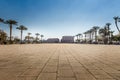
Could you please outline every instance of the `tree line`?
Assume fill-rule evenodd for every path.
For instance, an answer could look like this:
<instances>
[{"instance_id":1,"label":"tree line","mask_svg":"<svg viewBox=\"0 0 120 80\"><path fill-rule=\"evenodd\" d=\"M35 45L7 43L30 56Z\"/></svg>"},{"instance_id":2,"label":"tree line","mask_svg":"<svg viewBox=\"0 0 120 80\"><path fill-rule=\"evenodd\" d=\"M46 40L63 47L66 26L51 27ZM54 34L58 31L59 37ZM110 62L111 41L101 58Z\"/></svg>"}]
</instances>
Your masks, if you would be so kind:
<instances>
[{"instance_id":1,"label":"tree line","mask_svg":"<svg viewBox=\"0 0 120 80\"><path fill-rule=\"evenodd\" d=\"M90 29L86 31L82 34L83 33L80 33L76 35L75 35L77 39L76 40L77 43L91 43L89 44L93 43L96 44L100 43L105 44L111 44L115 43L116 44L120 44L120 30L118 26L118 22L120 22L120 18L117 16L113 17L113 18L115 22L115 25L118 31L118 35L114 35L112 34L116 31L111 30L110 25L111 27L111 23L106 23L104 27L96 26L94 26Z\"/></svg>"},{"instance_id":2,"label":"tree line","mask_svg":"<svg viewBox=\"0 0 120 80\"><path fill-rule=\"evenodd\" d=\"M26 26L22 25L19 26L18 27L18 22L14 20L7 20L5 21L4 19L0 18L0 23L7 24L8 24L10 32L9 35L10 33L9 37L7 34L4 30L0 29L0 44L8 44L6 43L10 44L17 43L21 43L21 44L26 42L27 43L35 42L33 43L39 43L41 39L41 41L42 43L42 37L43 39L44 35L41 35L38 33L34 34L36 35L36 38L32 37L31 34L33 33L28 33L27 37L26 35L24 41L23 39L23 32L24 30L28 30L28 28ZM20 34L20 39L16 37L15 36L13 41L12 31L13 25L17 26L16 29L20 30L21 36ZM39 41L39 35L41 38Z\"/></svg>"}]
</instances>

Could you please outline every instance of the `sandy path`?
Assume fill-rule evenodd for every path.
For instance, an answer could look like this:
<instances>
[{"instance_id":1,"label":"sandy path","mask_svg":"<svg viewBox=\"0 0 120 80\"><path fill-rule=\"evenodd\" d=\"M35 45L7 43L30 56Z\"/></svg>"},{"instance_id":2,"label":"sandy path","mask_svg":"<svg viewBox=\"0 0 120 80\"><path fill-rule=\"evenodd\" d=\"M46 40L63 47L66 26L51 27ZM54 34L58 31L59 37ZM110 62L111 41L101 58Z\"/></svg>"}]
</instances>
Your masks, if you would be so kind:
<instances>
[{"instance_id":1,"label":"sandy path","mask_svg":"<svg viewBox=\"0 0 120 80\"><path fill-rule=\"evenodd\" d=\"M26 45L0 45L0 80L120 80L120 46L116 45L112 45L108 46L109 45L91 45L71 44L28 44Z\"/></svg>"}]
</instances>

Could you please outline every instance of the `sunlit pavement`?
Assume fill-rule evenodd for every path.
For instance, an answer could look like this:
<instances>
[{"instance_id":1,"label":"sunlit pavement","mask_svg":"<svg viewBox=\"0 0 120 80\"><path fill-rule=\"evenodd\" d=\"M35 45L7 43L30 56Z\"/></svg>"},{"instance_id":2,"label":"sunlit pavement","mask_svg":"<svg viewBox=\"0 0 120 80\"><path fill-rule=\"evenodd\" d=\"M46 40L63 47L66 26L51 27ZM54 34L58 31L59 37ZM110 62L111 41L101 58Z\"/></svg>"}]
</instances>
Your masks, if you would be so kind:
<instances>
[{"instance_id":1,"label":"sunlit pavement","mask_svg":"<svg viewBox=\"0 0 120 80\"><path fill-rule=\"evenodd\" d=\"M118 45L95 45L67 44L25 44L21 45L0 45L0 80L120 80L120 46Z\"/></svg>"}]
</instances>

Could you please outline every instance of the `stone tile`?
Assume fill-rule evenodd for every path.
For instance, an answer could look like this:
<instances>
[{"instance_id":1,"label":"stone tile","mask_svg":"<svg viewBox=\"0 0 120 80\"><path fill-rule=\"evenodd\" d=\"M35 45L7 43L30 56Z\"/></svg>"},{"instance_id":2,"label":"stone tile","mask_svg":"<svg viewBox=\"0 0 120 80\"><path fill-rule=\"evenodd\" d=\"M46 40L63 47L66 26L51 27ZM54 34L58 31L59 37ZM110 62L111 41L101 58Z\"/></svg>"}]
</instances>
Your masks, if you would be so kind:
<instances>
[{"instance_id":1,"label":"stone tile","mask_svg":"<svg viewBox=\"0 0 120 80\"><path fill-rule=\"evenodd\" d=\"M119 71L108 66L109 67L103 68L102 68L105 72L110 73L120 73L120 71Z\"/></svg>"},{"instance_id":2,"label":"stone tile","mask_svg":"<svg viewBox=\"0 0 120 80\"><path fill-rule=\"evenodd\" d=\"M57 71L57 67L55 67L51 66L53 67L49 66L51 67L48 66L44 68L42 72L49 72L56 73Z\"/></svg>"},{"instance_id":3,"label":"stone tile","mask_svg":"<svg viewBox=\"0 0 120 80\"><path fill-rule=\"evenodd\" d=\"M119 80L120 80L120 73L114 73L110 74L114 79Z\"/></svg>"},{"instance_id":4,"label":"stone tile","mask_svg":"<svg viewBox=\"0 0 120 80\"><path fill-rule=\"evenodd\" d=\"M28 69L19 76L38 76L41 71L41 69Z\"/></svg>"},{"instance_id":5,"label":"stone tile","mask_svg":"<svg viewBox=\"0 0 120 80\"><path fill-rule=\"evenodd\" d=\"M42 73L38 76L37 80L56 80L56 73Z\"/></svg>"},{"instance_id":6,"label":"stone tile","mask_svg":"<svg viewBox=\"0 0 120 80\"><path fill-rule=\"evenodd\" d=\"M81 67L74 67L73 69L74 73L76 73L81 74L79 73L84 74L82 73L87 74L89 73L85 68Z\"/></svg>"},{"instance_id":7,"label":"stone tile","mask_svg":"<svg viewBox=\"0 0 120 80\"><path fill-rule=\"evenodd\" d=\"M90 70L90 71L97 79L101 78L99 79L114 79L112 77L102 70Z\"/></svg>"},{"instance_id":8,"label":"stone tile","mask_svg":"<svg viewBox=\"0 0 120 80\"><path fill-rule=\"evenodd\" d=\"M57 80L77 80L74 78L57 78Z\"/></svg>"},{"instance_id":9,"label":"stone tile","mask_svg":"<svg viewBox=\"0 0 120 80\"><path fill-rule=\"evenodd\" d=\"M82 64L84 65L86 69L93 70L100 70L100 68L96 67L98 66L92 65L88 65L84 64L86 65ZM89 62L88 61L88 63L89 63Z\"/></svg>"},{"instance_id":10,"label":"stone tile","mask_svg":"<svg viewBox=\"0 0 120 80\"><path fill-rule=\"evenodd\" d=\"M72 70L58 70L58 77L72 77L70 78L74 77L75 77L75 76Z\"/></svg>"},{"instance_id":11,"label":"stone tile","mask_svg":"<svg viewBox=\"0 0 120 80\"><path fill-rule=\"evenodd\" d=\"M69 66L61 66L57 68L60 70L71 70L71 67Z\"/></svg>"},{"instance_id":12,"label":"stone tile","mask_svg":"<svg viewBox=\"0 0 120 80\"><path fill-rule=\"evenodd\" d=\"M81 67L82 65L80 63L76 62L74 63L70 63L72 67L77 67L75 66Z\"/></svg>"},{"instance_id":13,"label":"stone tile","mask_svg":"<svg viewBox=\"0 0 120 80\"><path fill-rule=\"evenodd\" d=\"M19 76L15 79L18 80L36 80L37 77L29 76Z\"/></svg>"},{"instance_id":14,"label":"stone tile","mask_svg":"<svg viewBox=\"0 0 120 80\"><path fill-rule=\"evenodd\" d=\"M77 80L96 80L94 76L90 74L76 74Z\"/></svg>"},{"instance_id":15,"label":"stone tile","mask_svg":"<svg viewBox=\"0 0 120 80\"><path fill-rule=\"evenodd\" d=\"M41 69L43 68L45 64L33 64L28 68L33 69L38 69L36 68Z\"/></svg>"}]
</instances>

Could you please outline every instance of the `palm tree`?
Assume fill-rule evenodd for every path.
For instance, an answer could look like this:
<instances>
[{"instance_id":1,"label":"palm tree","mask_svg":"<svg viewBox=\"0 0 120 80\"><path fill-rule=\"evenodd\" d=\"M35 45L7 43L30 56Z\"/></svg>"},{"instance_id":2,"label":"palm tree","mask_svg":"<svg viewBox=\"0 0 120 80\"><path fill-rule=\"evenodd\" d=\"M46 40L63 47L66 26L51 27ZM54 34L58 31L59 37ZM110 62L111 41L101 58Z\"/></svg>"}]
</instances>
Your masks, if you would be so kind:
<instances>
[{"instance_id":1,"label":"palm tree","mask_svg":"<svg viewBox=\"0 0 120 80\"><path fill-rule=\"evenodd\" d=\"M83 35L80 33L79 32L78 37L79 37L78 42L80 42L80 37Z\"/></svg>"},{"instance_id":2,"label":"palm tree","mask_svg":"<svg viewBox=\"0 0 120 80\"><path fill-rule=\"evenodd\" d=\"M25 40L24 38L25 42L28 42L29 36L25 36Z\"/></svg>"},{"instance_id":3,"label":"palm tree","mask_svg":"<svg viewBox=\"0 0 120 80\"><path fill-rule=\"evenodd\" d=\"M29 38L32 43L33 43L34 39L34 37L30 36L30 38Z\"/></svg>"},{"instance_id":4,"label":"palm tree","mask_svg":"<svg viewBox=\"0 0 120 80\"><path fill-rule=\"evenodd\" d=\"M85 35L85 44L86 42L86 38L87 32L82 33Z\"/></svg>"},{"instance_id":5,"label":"palm tree","mask_svg":"<svg viewBox=\"0 0 120 80\"><path fill-rule=\"evenodd\" d=\"M120 34L120 30L118 26L118 23L117 23L120 19L118 16L113 17L114 21L115 19L115 24L118 31Z\"/></svg>"},{"instance_id":6,"label":"palm tree","mask_svg":"<svg viewBox=\"0 0 120 80\"><path fill-rule=\"evenodd\" d=\"M41 34L37 33L35 34L36 36L36 43L38 39L38 36Z\"/></svg>"},{"instance_id":7,"label":"palm tree","mask_svg":"<svg viewBox=\"0 0 120 80\"><path fill-rule=\"evenodd\" d=\"M14 20L8 20L4 23L9 24L10 30L10 42L11 44L12 32L12 25L17 25L17 22Z\"/></svg>"},{"instance_id":8,"label":"palm tree","mask_svg":"<svg viewBox=\"0 0 120 80\"><path fill-rule=\"evenodd\" d=\"M93 28L91 30L91 41L93 41L94 36L94 32L95 32Z\"/></svg>"},{"instance_id":9,"label":"palm tree","mask_svg":"<svg viewBox=\"0 0 120 80\"><path fill-rule=\"evenodd\" d=\"M44 36L45 35L40 35L41 39L41 43L42 43L42 39Z\"/></svg>"},{"instance_id":10,"label":"palm tree","mask_svg":"<svg viewBox=\"0 0 120 80\"><path fill-rule=\"evenodd\" d=\"M106 23L107 30L108 30L109 32L110 28L111 23Z\"/></svg>"},{"instance_id":11,"label":"palm tree","mask_svg":"<svg viewBox=\"0 0 120 80\"><path fill-rule=\"evenodd\" d=\"M110 43L112 43L113 39L113 35L114 31L110 31Z\"/></svg>"},{"instance_id":12,"label":"palm tree","mask_svg":"<svg viewBox=\"0 0 120 80\"><path fill-rule=\"evenodd\" d=\"M77 40L76 40L78 43L78 35L79 34L75 35L77 38Z\"/></svg>"},{"instance_id":13,"label":"palm tree","mask_svg":"<svg viewBox=\"0 0 120 80\"><path fill-rule=\"evenodd\" d=\"M107 33L108 40L110 43L110 27L111 23L106 23Z\"/></svg>"},{"instance_id":14,"label":"palm tree","mask_svg":"<svg viewBox=\"0 0 120 80\"><path fill-rule=\"evenodd\" d=\"M93 30L95 31L95 43L97 43L97 30L101 27L97 26L93 26Z\"/></svg>"},{"instance_id":15,"label":"palm tree","mask_svg":"<svg viewBox=\"0 0 120 80\"><path fill-rule=\"evenodd\" d=\"M28 35L28 44L30 41L30 35L33 34L29 32Z\"/></svg>"},{"instance_id":16,"label":"palm tree","mask_svg":"<svg viewBox=\"0 0 120 80\"><path fill-rule=\"evenodd\" d=\"M99 31L100 36L101 34L102 40L104 43L105 35L105 29L104 28L100 28Z\"/></svg>"},{"instance_id":17,"label":"palm tree","mask_svg":"<svg viewBox=\"0 0 120 80\"><path fill-rule=\"evenodd\" d=\"M21 31L21 43L22 45L22 40L23 30L27 30L27 28L25 26L21 25L20 26L15 29L17 29Z\"/></svg>"},{"instance_id":18,"label":"palm tree","mask_svg":"<svg viewBox=\"0 0 120 80\"><path fill-rule=\"evenodd\" d=\"M14 38L14 41L16 44L20 42L20 40L16 35Z\"/></svg>"},{"instance_id":19,"label":"palm tree","mask_svg":"<svg viewBox=\"0 0 120 80\"><path fill-rule=\"evenodd\" d=\"M106 38L108 35L108 31L106 26L103 28L99 29L99 34L102 36L104 44L107 44L108 42L108 38Z\"/></svg>"},{"instance_id":20,"label":"palm tree","mask_svg":"<svg viewBox=\"0 0 120 80\"><path fill-rule=\"evenodd\" d=\"M91 39L91 34L89 29L87 32L86 30L86 38L87 36L86 42L89 42ZM87 41L87 39L88 39L88 40Z\"/></svg>"},{"instance_id":21,"label":"palm tree","mask_svg":"<svg viewBox=\"0 0 120 80\"><path fill-rule=\"evenodd\" d=\"M91 30L88 30L89 36L89 42L92 43L93 38L93 34L94 30L93 29L89 29Z\"/></svg>"}]
</instances>

